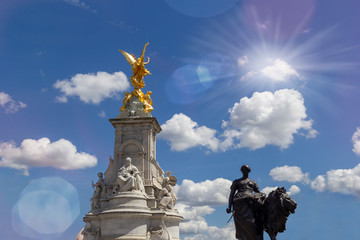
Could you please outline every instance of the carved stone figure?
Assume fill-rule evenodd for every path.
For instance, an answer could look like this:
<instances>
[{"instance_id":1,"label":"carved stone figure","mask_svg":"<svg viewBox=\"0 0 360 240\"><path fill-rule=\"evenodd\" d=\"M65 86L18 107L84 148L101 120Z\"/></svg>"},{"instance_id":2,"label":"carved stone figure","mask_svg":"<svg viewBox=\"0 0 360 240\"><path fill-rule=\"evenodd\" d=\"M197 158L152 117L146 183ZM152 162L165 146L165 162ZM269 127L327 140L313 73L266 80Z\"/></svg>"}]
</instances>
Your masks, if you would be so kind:
<instances>
[{"instance_id":1,"label":"carved stone figure","mask_svg":"<svg viewBox=\"0 0 360 240\"><path fill-rule=\"evenodd\" d=\"M264 208L264 228L272 240L276 240L276 237L279 232L284 232L286 229L286 222L288 217L290 213L294 213L297 206L297 204L286 192L285 188L281 187L283 188L278 188L270 193L269 194L265 201Z\"/></svg>"},{"instance_id":2,"label":"carved stone figure","mask_svg":"<svg viewBox=\"0 0 360 240\"><path fill-rule=\"evenodd\" d=\"M113 190L113 194L119 191L121 192L128 191L140 191L144 193L145 195L145 190L142 179L140 173L137 168L137 167L131 164L131 158L127 156L126 160L126 164L119 169L117 178L116 183Z\"/></svg>"},{"instance_id":3,"label":"carved stone figure","mask_svg":"<svg viewBox=\"0 0 360 240\"><path fill-rule=\"evenodd\" d=\"M84 240L99 240L100 238L100 229L98 228L95 230L93 230L91 224L89 223L87 223L82 233L84 236Z\"/></svg>"},{"instance_id":4,"label":"carved stone figure","mask_svg":"<svg viewBox=\"0 0 360 240\"><path fill-rule=\"evenodd\" d=\"M257 183L248 177L249 173L251 170L248 165L243 165L241 168L241 172L243 173L243 177L239 179L234 180L231 186L231 190L229 198L229 204L227 210L226 208L227 214L231 212L233 206L233 214L235 223L236 231L236 238L242 240L263 240L263 234L261 208L266 196L264 193L260 193Z\"/></svg>"},{"instance_id":5,"label":"carved stone figure","mask_svg":"<svg viewBox=\"0 0 360 240\"><path fill-rule=\"evenodd\" d=\"M91 201L91 210L100 209L100 201L102 196L105 191L105 186L103 177L103 173L99 172L98 175L99 179L95 185L93 181L92 183L92 187L94 190L94 191L92 198L90 199Z\"/></svg>"},{"instance_id":6,"label":"carved stone figure","mask_svg":"<svg viewBox=\"0 0 360 240\"><path fill-rule=\"evenodd\" d=\"M158 196L159 208L164 209L173 209L175 205L176 201L176 198L173 192L172 186L168 185L160 191Z\"/></svg>"},{"instance_id":7,"label":"carved stone figure","mask_svg":"<svg viewBox=\"0 0 360 240\"><path fill-rule=\"evenodd\" d=\"M248 165L243 165L241 168L241 172L243 173L243 177L233 181L229 198L229 204L226 210L229 213L233 212L233 214L236 230L236 238L242 240L263 240L263 231L265 230L269 235L272 240L276 240L277 233L285 231L285 223L290 213L294 213L296 207L296 203L286 192L285 188L279 188L271 192L268 197L263 193L260 192L258 186L255 181L249 179L248 175L251 170Z\"/></svg>"},{"instance_id":8,"label":"carved stone figure","mask_svg":"<svg viewBox=\"0 0 360 240\"><path fill-rule=\"evenodd\" d=\"M172 240L172 238L166 226L162 220L162 224L155 228L150 228L147 235L146 240Z\"/></svg>"},{"instance_id":9,"label":"carved stone figure","mask_svg":"<svg viewBox=\"0 0 360 240\"><path fill-rule=\"evenodd\" d=\"M174 176L173 176L171 171L167 171L166 173L166 177L163 180L162 186L165 187L168 185L175 186L177 182L177 178Z\"/></svg>"}]
</instances>

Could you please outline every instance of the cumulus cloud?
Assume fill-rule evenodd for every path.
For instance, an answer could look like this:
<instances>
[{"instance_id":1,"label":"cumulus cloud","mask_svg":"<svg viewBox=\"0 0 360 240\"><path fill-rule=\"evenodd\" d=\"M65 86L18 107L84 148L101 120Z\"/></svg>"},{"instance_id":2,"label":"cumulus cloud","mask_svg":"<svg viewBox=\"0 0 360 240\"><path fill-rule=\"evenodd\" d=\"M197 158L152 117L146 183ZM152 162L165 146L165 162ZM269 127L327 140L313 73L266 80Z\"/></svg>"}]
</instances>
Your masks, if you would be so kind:
<instances>
[{"instance_id":1,"label":"cumulus cloud","mask_svg":"<svg viewBox=\"0 0 360 240\"><path fill-rule=\"evenodd\" d=\"M269 145L279 146L282 150L288 148L293 142L294 138L294 134L305 134L306 137L316 137L317 131L312 128L313 120L307 120L306 108L304 105L304 100L300 92L292 89L281 89L273 93L268 91L262 92L255 92L251 98L244 97L229 110L230 116L230 120L223 123L225 130L223 134L224 140L221 145L221 150L226 150L229 148L247 147L254 150Z\"/></svg>"},{"instance_id":2,"label":"cumulus cloud","mask_svg":"<svg viewBox=\"0 0 360 240\"><path fill-rule=\"evenodd\" d=\"M235 235L235 228L233 223L228 223L225 227L221 228L214 226L209 226L204 232L200 234L196 234L192 236L188 236L184 237L184 240L220 240L218 239L225 240L233 240Z\"/></svg>"},{"instance_id":3,"label":"cumulus cloud","mask_svg":"<svg viewBox=\"0 0 360 240\"><path fill-rule=\"evenodd\" d=\"M92 73L84 74L77 74L70 79L59 80L54 83L53 87L61 91L63 95L57 96L57 101L62 102L67 102L67 98L71 96L78 96L82 102L89 103L98 104L106 98L111 98L118 97L118 93L124 91L130 87L128 80L123 72L116 72L112 74L105 72L97 72L96 74Z\"/></svg>"},{"instance_id":4,"label":"cumulus cloud","mask_svg":"<svg viewBox=\"0 0 360 240\"><path fill-rule=\"evenodd\" d=\"M212 213L216 210L207 205L201 206L192 206L179 202L176 206L177 210L179 211L180 215L184 217L184 221L180 223L180 230L182 234L195 234L203 232L207 230L208 226L206 221L204 217L202 216L207 215Z\"/></svg>"},{"instance_id":5,"label":"cumulus cloud","mask_svg":"<svg viewBox=\"0 0 360 240\"><path fill-rule=\"evenodd\" d=\"M300 193L301 189L297 186L296 185L292 185L289 189L288 194L290 195L294 195Z\"/></svg>"},{"instance_id":6,"label":"cumulus cloud","mask_svg":"<svg viewBox=\"0 0 360 240\"><path fill-rule=\"evenodd\" d=\"M201 233L207 230L209 228L205 219L201 217L200 217L197 219L181 222L179 225L180 230L181 234L196 234Z\"/></svg>"},{"instance_id":7,"label":"cumulus cloud","mask_svg":"<svg viewBox=\"0 0 360 240\"><path fill-rule=\"evenodd\" d=\"M286 62L280 59L276 59L273 63L273 64L262 69L261 72L263 75L272 80L277 82L281 82L287 80L292 77L296 77L299 78L300 76L298 72L290 65Z\"/></svg>"},{"instance_id":8,"label":"cumulus cloud","mask_svg":"<svg viewBox=\"0 0 360 240\"><path fill-rule=\"evenodd\" d=\"M360 127L358 127L352 137L353 146L353 150L352 150L356 155L360 156Z\"/></svg>"},{"instance_id":9,"label":"cumulus cloud","mask_svg":"<svg viewBox=\"0 0 360 240\"><path fill-rule=\"evenodd\" d=\"M184 217L184 221L179 224L181 234L186 236L182 239L233 239L234 231L233 224L220 228L208 225L204 216L211 214L215 211L214 206L224 205L227 204L230 189L231 181L226 179L219 178L214 180L207 180L202 182L196 183L191 180L184 179L181 185L176 185L174 189L178 200L176 206L180 214Z\"/></svg>"},{"instance_id":10,"label":"cumulus cloud","mask_svg":"<svg viewBox=\"0 0 360 240\"><path fill-rule=\"evenodd\" d=\"M299 187L295 185L292 185L288 190L287 188L287 193L290 195L295 195L297 194L301 191ZM261 190L261 192L265 193L268 196L269 193L277 189L279 187L277 186L275 187L266 187Z\"/></svg>"},{"instance_id":11,"label":"cumulus cloud","mask_svg":"<svg viewBox=\"0 0 360 240\"><path fill-rule=\"evenodd\" d=\"M317 191L322 192L326 190L332 192L340 193L345 194L351 194L360 197L360 164L351 169L337 169L328 171L325 175L320 175L314 179L311 183L311 188Z\"/></svg>"},{"instance_id":12,"label":"cumulus cloud","mask_svg":"<svg viewBox=\"0 0 360 240\"><path fill-rule=\"evenodd\" d=\"M4 108L5 112L8 113L14 113L18 111L19 109L27 107L26 106L26 104L20 101L15 101L11 96L4 92L0 92L0 107Z\"/></svg>"},{"instance_id":13,"label":"cumulus cloud","mask_svg":"<svg viewBox=\"0 0 360 240\"><path fill-rule=\"evenodd\" d=\"M303 97L300 92L292 89L281 89L273 93L268 91L262 92L255 92L251 98L245 97L240 99L229 111L230 115L229 120L222 123L223 132L218 134L216 130L204 126L200 126L189 117L181 113L175 115L161 126L163 130L159 135L159 138L163 138L169 142L172 150L179 151L183 151L193 147L201 146L213 151L225 151L230 149L243 148L249 148L253 150L265 147L267 145L274 145L286 150L293 142L295 134L301 135L307 138L314 138L319 133L312 128L313 122L307 115Z\"/></svg>"},{"instance_id":14,"label":"cumulus cloud","mask_svg":"<svg viewBox=\"0 0 360 240\"><path fill-rule=\"evenodd\" d=\"M230 191L230 187L232 183L230 180L225 179L221 178L218 178L214 180L207 180L202 182L196 183L191 180L185 179L180 185L176 185L174 189L175 192L179 201L192 206L197 206L208 205L213 206L227 204L228 198Z\"/></svg>"},{"instance_id":15,"label":"cumulus cloud","mask_svg":"<svg viewBox=\"0 0 360 240\"><path fill-rule=\"evenodd\" d=\"M300 167L296 166L291 166L285 165L285 166L273 168L270 172L269 174L272 178L273 180L278 181L287 181L293 183L298 182L302 182L307 184L310 183L309 177L309 173L303 173Z\"/></svg>"},{"instance_id":16,"label":"cumulus cloud","mask_svg":"<svg viewBox=\"0 0 360 240\"><path fill-rule=\"evenodd\" d=\"M187 220L192 220L197 218L200 216L202 216L210 214L214 212L215 210L215 209L207 205L201 206L191 206L186 204L181 201L178 201L180 202L176 204L176 207L180 214Z\"/></svg>"},{"instance_id":17,"label":"cumulus cloud","mask_svg":"<svg viewBox=\"0 0 360 240\"><path fill-rule=\"evenodd\" d=\"M317 176L312 182L311 180L311 188L317 191L322 192L326 190L326 178L322 175Z\"/></svg>"},{"instance_id":18,"label":"cumulus cloud","mask_svg":"<svg viewBox=\"0 0 360 240\"><path fill-rule=\"evenodd\" d=\"M277 189L279 187L275 186L277 187L266 187L261 190L261 192L266 194L268 196L270 192L271 192Z\"/></svg>"},{"instance_id":19,"label":"cumulus cloud","mask_svg":"<svg viewBox=\"0 0 360 240\"><path fill-rule=\"evenodd\" d=\"M82 152L78 152L75 146L69 141L65 139L61 139L51 143L48 138L42 138L38 140L30 139L23 140L20 147L17 147L14 142L6 142L0 143L0 155L1 159L0 163L0 167L7 167L22 170L24 175L29 175L28 168L35 167L52 167L65 170L72 170L96 166L97 162L97 158L95 156Z\"/></svg>"},{"instance_id":20,"label":"cumulus cloud","mask_svg":"<svg viewBox=\"0 0 360 240\"><path fill-rule=\"evenodd\" d=\"M170 142L171 149L177 151L181 151L186 150L193 147L201 146L209 149L213 151L217 150L219 146L219 140L215 137L216 131L205 126L200 126L190 118L184 114L180 113L181 114L175 114L172 118L161 125L162 131L158 136Z\"/></svg>"}]
</instances>

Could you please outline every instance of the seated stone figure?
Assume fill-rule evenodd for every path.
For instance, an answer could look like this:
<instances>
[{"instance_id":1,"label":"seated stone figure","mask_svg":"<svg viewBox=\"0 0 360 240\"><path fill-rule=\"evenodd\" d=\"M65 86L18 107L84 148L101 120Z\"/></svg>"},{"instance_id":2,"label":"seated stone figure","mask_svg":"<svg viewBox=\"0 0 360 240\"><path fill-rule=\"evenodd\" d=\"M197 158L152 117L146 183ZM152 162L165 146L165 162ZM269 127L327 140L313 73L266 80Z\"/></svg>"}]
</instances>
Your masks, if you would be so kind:
<instances>
[{"instance_id":1,"label":"seated stone figure","mask_svg":"<svg viewBox=\"0 0 360 240\"><path fill-rule=\"evenodd\" d=\"M145 195L145 191L142 179L140 173L137 168L137 167L131 164L131 158L127 156L126 160L126 164L119 169L117 178L116 183L113 190L113 194L119 191L121 192L130 191L140 191L144 193Z\"/></svg>"},{"instance_id":2,"label":"seated stone figure","mask_svg":"<svg viewBox=\"0 0 360 240\"><path fill-rule=\"evenodd\" d=\"M160 192L157 201L158 199L159 204L159 208L166 209L173 209L175 205L176 201L176 198L173 192L171 185L167 185L167 186L163 188Z\"/></svg>"}]
</instances>

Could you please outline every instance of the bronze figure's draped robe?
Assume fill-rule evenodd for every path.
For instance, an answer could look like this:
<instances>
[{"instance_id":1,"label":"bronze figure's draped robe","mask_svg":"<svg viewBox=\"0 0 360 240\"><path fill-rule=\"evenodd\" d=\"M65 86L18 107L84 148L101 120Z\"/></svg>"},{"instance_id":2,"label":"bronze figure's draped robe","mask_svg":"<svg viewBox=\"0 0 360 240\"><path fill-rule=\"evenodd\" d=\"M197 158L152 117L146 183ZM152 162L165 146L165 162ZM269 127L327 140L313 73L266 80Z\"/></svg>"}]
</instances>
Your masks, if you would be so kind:
<instances>
[{"instance_id":1,"label":"bronze figure's draped robe","mask_svg":"<svg viewBox=\"0 0 360 240\"><path fill-rule=\"evenodd\" d=\"M264 194L260 193L258 186L255 181L248 178L242 178L234 181L231 187L231 191L235 193L233 200L234 218L236 230L236 238L242 240L263 240L262 227L263 226L259 226L259 222L260 208L265 198Z\"/></svg>"},{"instance_id":2,"label":"bronze figure's draped robe","mask_svg":"<svg viewBox=\"0 0 360 240\"><path fill-rule=\"evenodd\" d=\"M260 192L258 186L256 182L248 178L249 174L251 170L248 165L243 165L241 168L241 172L243 173L243 177L239 179L234 180L231 186L231 189L229 197L229 204L226 210L227 214L233 212L233 214L236 230L236 238L240 240L263 240L263 206L266 196L266 194Z\"/></svg>"}]
</instances>

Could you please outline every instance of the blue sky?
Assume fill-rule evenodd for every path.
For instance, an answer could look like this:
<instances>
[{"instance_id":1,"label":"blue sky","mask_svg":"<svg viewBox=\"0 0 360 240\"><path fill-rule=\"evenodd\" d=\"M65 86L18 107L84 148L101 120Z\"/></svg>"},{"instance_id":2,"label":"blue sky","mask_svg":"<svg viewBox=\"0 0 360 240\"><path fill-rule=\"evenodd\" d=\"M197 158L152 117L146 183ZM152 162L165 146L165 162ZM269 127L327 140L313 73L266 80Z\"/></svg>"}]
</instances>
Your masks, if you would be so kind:
<instances>
[{"instance_id":1,"label":"blue sky","mask_svg":"<svg viewBox=\"0 0 360 240\"><path fill-rule=\"evenodd\" d=\"M277 186L284 186L298 203L295 215L290 215L286 232L279 235L278 239L306 240L321 239L358 239L360 207L360 113L357 106L360 101L360 31L358 27L360 3L354 0L301 1L271 0L192 1L188 0L120 1L78 0L3 0L0 4L0 179L2 193L0 199L1 239L21 240L32 239L73 239L84 225L82 219L90 209L91 181L97 181L97 172L107 169L109 155L113 154L114 130L108 120L118 115L124 92L129 90L130 67L118 49L139 55L145 43L150 42L145 55L151 58L148 68L152 74L145 77L145 91L151 91L154 108L152 115L157 118L163 130L157 139L157 160L165 171L171 170L178 179L176 190L178 198L177 207L186 219L180 224L181 240L234 239L234 225L226 223L229 217L225 212L231 180L241 177L240 166L247 163L252 169L250 175L264 191Z\"/></svg>"}]
</instances>

